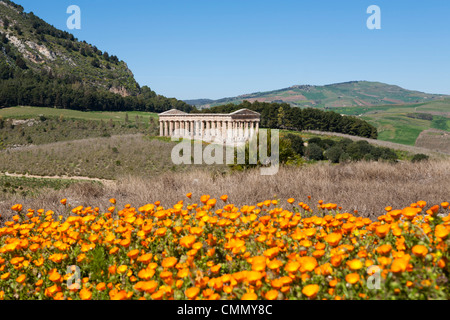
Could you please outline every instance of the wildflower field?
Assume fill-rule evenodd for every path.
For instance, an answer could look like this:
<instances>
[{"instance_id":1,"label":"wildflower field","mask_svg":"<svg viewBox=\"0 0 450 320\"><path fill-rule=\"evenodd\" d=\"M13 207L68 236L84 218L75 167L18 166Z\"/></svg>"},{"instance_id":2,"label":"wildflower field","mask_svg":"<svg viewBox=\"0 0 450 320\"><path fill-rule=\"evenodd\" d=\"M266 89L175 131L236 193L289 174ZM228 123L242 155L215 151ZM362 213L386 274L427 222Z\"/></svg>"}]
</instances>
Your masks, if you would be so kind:
<instances>
[{"instance_id":1,"label":"wildflower field","mask_svg":"<svg viewBox=\"0 0 450 320\"><path fill-rule=\"evenodd\" d=\"M356 213L340 212L342 208L335 204L313 203L310 199L299 203L292 198L286 201L267 200L252 206L238 207L229 203L226 194L217 200L203 194L197 204L188 193L187 199L167 209L157 202L134 209L130 204L120 207L114 198L110 200L111 206L106 213L92 207L71 207L64 198L60 206L52 211L25 209L19 203L11 208L16 214L0 228L0 299L26 300L30 299L79 300L111 299L115 300L204 299L280 300L287 299L449 299L449 268L450 220L448 201L434 206L421 201L402 209L384 208L376 221L361 217Z\"/></svg>"}]
</instances>

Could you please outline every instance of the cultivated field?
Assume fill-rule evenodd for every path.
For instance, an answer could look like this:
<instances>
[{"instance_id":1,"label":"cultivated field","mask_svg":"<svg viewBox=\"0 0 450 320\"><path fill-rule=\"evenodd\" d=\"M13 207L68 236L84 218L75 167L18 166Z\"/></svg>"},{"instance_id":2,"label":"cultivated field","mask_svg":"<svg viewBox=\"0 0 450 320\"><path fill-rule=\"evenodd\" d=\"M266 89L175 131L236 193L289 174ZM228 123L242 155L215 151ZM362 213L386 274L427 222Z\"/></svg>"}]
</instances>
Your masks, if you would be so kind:
<instances>
[{"instance_id":1,"label":"cultivated field","mask_svg":"<svg viewBox=\"0 0 450 320\"><path fill-rule=\"evenodd\" d=\"M450 131L450 99L444 99L426 103L399 105L356 107L333 108L333 111L343 114L359 116L373 125L377 127L380 140L409 145L415 145L416 140L422 131L432 128L446 131Z\"/></svg>"}]
</instances>

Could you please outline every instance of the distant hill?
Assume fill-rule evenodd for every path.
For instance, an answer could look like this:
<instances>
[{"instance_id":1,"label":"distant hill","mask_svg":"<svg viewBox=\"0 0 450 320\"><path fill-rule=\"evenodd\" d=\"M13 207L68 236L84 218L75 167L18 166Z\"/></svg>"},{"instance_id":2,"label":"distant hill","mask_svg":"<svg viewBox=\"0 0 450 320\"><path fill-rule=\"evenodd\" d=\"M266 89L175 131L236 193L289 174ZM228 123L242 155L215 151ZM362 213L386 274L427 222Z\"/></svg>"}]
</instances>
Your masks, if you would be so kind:
<instances>
[{"instance_id":1,"label":"distant hill","mask_svg":"<svg viewBox=\"0 0 450 320\"><path fill-rule=\"evenodd\" d=\"M8 0L0 0L0 107L19 105L26 105L52 107L54 106L72 109L105 110L136 110L161 112L175 107L187 111L193 109L184 102L174 99L169 99L158 95L146 86L142 87L137 83L132 72L124 61L111 54L83 41L79 41L70 33L60 30L49 24L32 13L25 13L23 7Z\"/></svg>"},{"instance_id":2,"label":"distant hill","mask_svg":"<svg viewBox=\"0 0 450 320\"><path fill-rule=\"evenodd\" d=\"M235 97L225 98L217 100L200 99L185 101L202 109L223 104L233 103L239 104L245 100L249 101L289 103L293 106L305 107L326 108L326 109L338 107L357 106L394 105L398 104L419 103L439 99L446 96L438 94L429 94L417 91L406 90L398 86L378 82L360 81L353 81L349 82L320 86L308 85L295 85L287 88L271 91L246 94Z\"/></svg>"}]
</instances>

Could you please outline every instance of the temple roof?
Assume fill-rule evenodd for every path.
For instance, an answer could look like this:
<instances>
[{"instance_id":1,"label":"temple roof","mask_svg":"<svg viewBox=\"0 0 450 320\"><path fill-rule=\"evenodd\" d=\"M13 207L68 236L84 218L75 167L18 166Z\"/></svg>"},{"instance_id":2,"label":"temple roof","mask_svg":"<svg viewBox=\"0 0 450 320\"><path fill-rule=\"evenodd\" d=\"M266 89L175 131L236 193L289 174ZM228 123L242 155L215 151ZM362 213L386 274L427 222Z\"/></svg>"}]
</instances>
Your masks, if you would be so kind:
<instances>
[{"instance_id":1,"label":"temple roof","mask_svg":"<svg viewBox=\"0 0 450 320\"><path fill-rule=\"evenodd\" d=\"M160 115L184 115L188 114L184 112L176 109L173 109L169 110L159 114Z\"/></svg>"},{"instance_id":2,"label":"temple roof","mask_svg":"<svg viewBox=\"0 0 450 320\"><path fill-rule=\"evenodd\" d=\"M245 108L238 110L234 112L230 113L230 115L260 115L259 113Z\"/></svg>"},{"instance_id":3,"label":"temple roof","mask_svg":"<svg viewBox=\"0 0 450 320\"><path fill-rule=\"evenodd\" d=\"M228 114L210 113L186 113L182 111L176 109L172 109L159 114L159 116L174 115L172 116L181 115L189 116L204 117L211 116L215 117L220 116L246 116L244 115L253 116L260 116L260 113L244 108L239 110L238 110Z\"/></svg>"}]
</instances>

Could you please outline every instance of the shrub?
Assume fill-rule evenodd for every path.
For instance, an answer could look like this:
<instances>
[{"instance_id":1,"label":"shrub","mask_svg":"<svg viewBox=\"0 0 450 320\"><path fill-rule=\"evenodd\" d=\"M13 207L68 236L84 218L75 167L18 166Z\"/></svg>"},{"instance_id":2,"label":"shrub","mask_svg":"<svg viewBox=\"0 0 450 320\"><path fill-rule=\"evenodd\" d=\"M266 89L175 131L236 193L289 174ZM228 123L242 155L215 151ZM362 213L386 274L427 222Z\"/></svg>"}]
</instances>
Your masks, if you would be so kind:
<instances>
[{"instance_id":1,"label":"shrub","mask_svg":"<svg viewBox=\"0 0 450 320\"><path fill-rule=\"evenodd\" d=\"M337 145L334 146L325 151L324 156L333 163L339 163L340 158L344 151L341 146Z\"/></svg>"},{"instance_id":2,"label":"shrub","mask_svg":"<svg viewBox=\"0 0 450 320\"><path fill-rule=\"evenodd\" d=\"M305 156L310 160L314 160L318 161L323 159L323 149L318 145L314 143L310 143L309 142L308 147L305 148Z\"/></svg>"},{"instance_id":3,"label":"shrub","mask_svg":"<svg viewBox=\"0 0 450 320\"><path fill-rule=\"evenodd\" d=\"M302 138L300 136L292 134L289 134L285 137L290 140L291 144L291 147L294 152L299 155L302 156L304 155L304 142Z\"/></svg>"},{"instance_id":4,"label":"shrub","mask_svg":"<svg viewBox=\"0 0 450 320\"><path fill-rule=\"evenodd\" d=\"M413 162L417 162L424 161L429 159L429 156L428 156L424 154L415 154L412 159L411 161Z\"/></svg>"}]
</instances>

